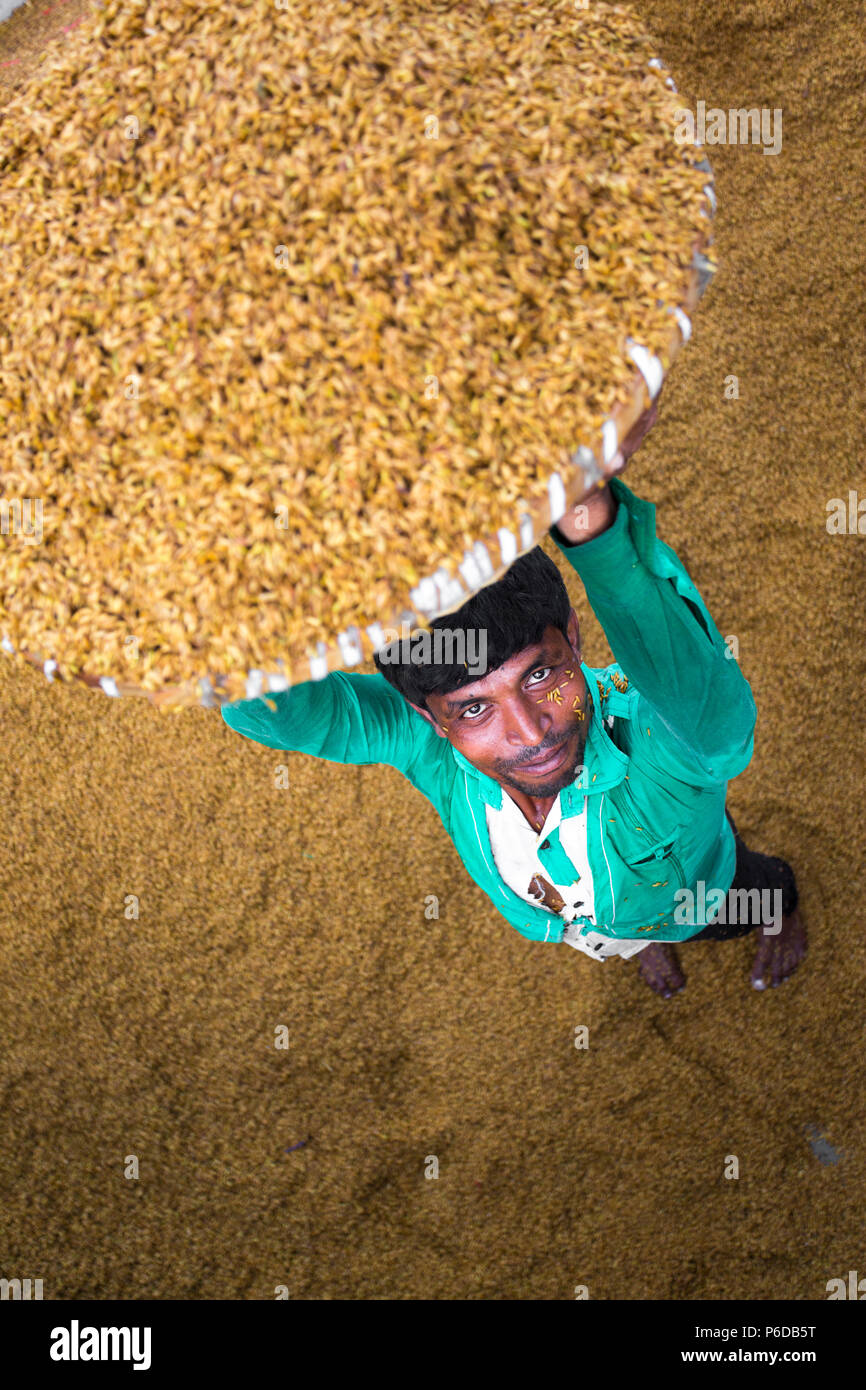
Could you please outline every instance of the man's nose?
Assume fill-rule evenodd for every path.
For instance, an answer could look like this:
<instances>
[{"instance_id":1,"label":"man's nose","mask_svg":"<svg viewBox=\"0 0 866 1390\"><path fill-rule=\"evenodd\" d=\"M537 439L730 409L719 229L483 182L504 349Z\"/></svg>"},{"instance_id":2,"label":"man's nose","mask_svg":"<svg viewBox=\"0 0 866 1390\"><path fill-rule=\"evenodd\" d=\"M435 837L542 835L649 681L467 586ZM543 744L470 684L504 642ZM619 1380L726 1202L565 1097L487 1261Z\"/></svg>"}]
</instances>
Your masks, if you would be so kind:
<instances>
[{"instance_id":1,"label":"man's nose","mask_svg":"<svg viewBox=\"0 0 866 1390\"><path fill-rule=\"evenodd\" d=\"M551 732L553 721L551 715L527 705L521 704L507 713L505 737L510 746L524 754L527 761L543 755L544 747L552 744Z\"/></svg>"}]
</instances>

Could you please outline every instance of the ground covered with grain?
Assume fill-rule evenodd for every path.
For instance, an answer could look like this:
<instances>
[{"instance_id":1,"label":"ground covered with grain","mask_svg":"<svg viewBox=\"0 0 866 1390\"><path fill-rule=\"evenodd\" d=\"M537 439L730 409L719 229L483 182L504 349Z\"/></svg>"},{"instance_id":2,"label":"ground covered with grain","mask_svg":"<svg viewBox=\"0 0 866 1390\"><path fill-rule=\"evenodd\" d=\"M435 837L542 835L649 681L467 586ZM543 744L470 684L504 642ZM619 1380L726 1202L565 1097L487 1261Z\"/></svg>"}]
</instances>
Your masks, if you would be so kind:
<instances>
[{"instance_id":1,"label":"ground covered with grain","mask_svg":"<svg viewBox=\"0 0 866 1390\"><path fill-rule=\"evenodd\" d=\"M749 941L683 946L687 990L669 1003L650 993L629 965L523 941L468 877L433 810L393 768L349 768L264 749L232 735L214 709L168 714L0 663L0 932L0 1005L3 1021L0 1274L44 1279L45 1298L270 1298L281 1284L296 1298L566 1298L582 1283L594 1299L824 1299L827 1281L861 1265L866 1165L862 1043L864 838L863 626L866 537L827 533L827 502L866 486L864 460L863 233L864 34L855 0L799 7L650 0L638 6L687 104L782 107L785 139L778 158L751 146L714 148L719 270L695 320L696 333L665 388L659 422L624 477L658 507L659 529L688 566L722 633L734 636L760 712L752 764L730 788L729 804L747 844L788 858L797 872L811 952L792 982L762 996L748 988ZM594 666L610 658L575 576L567 575ZM425 920L425 898L440 897L440 920ZM727 1155L739 1157L740 1179L724 1180ZM578 1024L589 1026L589 1050L572 1045ZM438 1156L439 1180L424 1179L427 1156ZM123 1176L130 1154L141 1164L138 1181ZM737 375L739 399L725 399L724 381ZM279 764L289 766L288 788L274 785Z\"/></svg>"}]
</instances>

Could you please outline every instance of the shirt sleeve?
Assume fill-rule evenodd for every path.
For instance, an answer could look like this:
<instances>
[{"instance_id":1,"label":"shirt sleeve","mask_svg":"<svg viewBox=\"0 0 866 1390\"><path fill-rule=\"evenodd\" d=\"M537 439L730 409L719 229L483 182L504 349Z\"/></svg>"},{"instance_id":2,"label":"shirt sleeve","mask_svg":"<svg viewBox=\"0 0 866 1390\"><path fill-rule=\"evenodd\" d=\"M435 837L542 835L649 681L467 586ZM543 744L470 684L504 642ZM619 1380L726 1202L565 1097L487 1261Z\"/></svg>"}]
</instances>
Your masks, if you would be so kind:
<instances>
[{"instance_id":1,"label":"shirt sleeve","mask_svg":"<svg viewBox=\"0 0 866 1390\"><path fill-rule=\"evenodd\" d=\"M303 752L328 761L347 764L390 764L416 782L413 771L420 762L430 761L438 740L436 733L380 673L366 674L335 671L320 680L300 683L283 692L267 694L277 708L273 712L262 698L232 702L222 707L221 715L230 728L252 740L274 749Z\"/></svg>"},{"instance_id":2,"label":"shirt sleeve","mask_svg":"<svg viewBox=\"0 0 866 1390\"><path fill-rule=\"evenodd\" d=\"M751 760L757 711L751 689L713 621L699 593L675 551L656 536L655 505L639 498L617 477L609 485L618 509L612 525L589 542L569 546L552 527L550 536L582 580L588 600L603 629L616 660L639 694L639 736L647 745L647 754L663 759L670 773L707 785L728 781L742 772ZM647 733L647 718L656 726Z\"/></svg>"}]
</instances>

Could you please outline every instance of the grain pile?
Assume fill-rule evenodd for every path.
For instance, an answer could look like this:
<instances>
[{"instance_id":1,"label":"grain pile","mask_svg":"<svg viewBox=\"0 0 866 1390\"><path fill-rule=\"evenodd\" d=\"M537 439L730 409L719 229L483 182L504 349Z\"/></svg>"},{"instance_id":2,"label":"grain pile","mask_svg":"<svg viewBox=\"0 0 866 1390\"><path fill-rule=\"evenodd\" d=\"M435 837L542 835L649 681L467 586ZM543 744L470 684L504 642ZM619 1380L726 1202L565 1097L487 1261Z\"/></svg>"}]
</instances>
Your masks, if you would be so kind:
<instances>
[{"instance_id":1,"label":"grain pile","mask_svg":"<svg viewBox=\"0 0 866 1390\"><path fill-rule=\"evenodd\" d=\"M597 450L602 423L633 400L636 369L625 348L631 337L668 364L674 309L687 300L695 248L709 232L702 151L675 142L677 100L652 60L656 47L629 10L607 5L424 2L294 3L283 13L268 0L227 8L107 0L9 101L0 119L0 499L41 499L41 540L5 524L0 543L0 638L69 674L116 677L149 692L209 674L228 699L243 694L247 672L281 665L290 680L310 677L305 653L405 610L413 589L438 570L454 575L465 552L547 496L551 472L572 473L578 444Z\"/></svg>"}]
</instances>

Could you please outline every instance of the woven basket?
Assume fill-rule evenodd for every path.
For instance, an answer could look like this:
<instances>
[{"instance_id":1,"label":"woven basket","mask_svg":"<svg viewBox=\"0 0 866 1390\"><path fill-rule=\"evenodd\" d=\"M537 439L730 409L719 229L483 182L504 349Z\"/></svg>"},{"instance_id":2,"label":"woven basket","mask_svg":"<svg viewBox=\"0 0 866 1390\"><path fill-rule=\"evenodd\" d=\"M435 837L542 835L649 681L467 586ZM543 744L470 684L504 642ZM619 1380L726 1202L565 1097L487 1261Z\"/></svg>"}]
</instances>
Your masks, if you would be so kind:
<instances>
[{"instance_id":1,"label":"woven basket","mask_svg":"<svg viewBox=\"0 0 866 1390\"><path fill-rule=\"evenodd\" d=\"M608 476L619 445L651 401L657 397L670 366L690 336L692 315L715 269L707 254L712 243L711 222L716 205L709 162L705 160L695 166L706 174L706 233L694 240L692 268L681 304L670 306L670 334L666 349L653 355L636 337L626 337L626 351L634 368L627 403L615 409L595 437L589 436L576 446L569 469L556 468L547 479L546 494L520 506L509 525L499 527L494 534L481 536L460 556L455 556L451 574L444 566L406 588L404 606L334 634L332 642L318 642L314 648L291 651L270 670L235 671L216 674L205 666L200 678L148 691L126 679L75 672L74 678L113 697L142 696L161 708L181 708L192 705L212 706L240 698L252 698L285 689L298 682L323 678L330 670L351 668L367 661L386 643L385 630L425 627L433 620L460 608L477 589L500 578L515 559L543 541L549 529L577 501ZM0 647L42 669L49 681L64 673L50 654L19 650L4 635ZM654 57L649 65L665 72L662 62ZM666 77L667 87L676 92L672 78Z\"/></svg>"}]
</instances>

